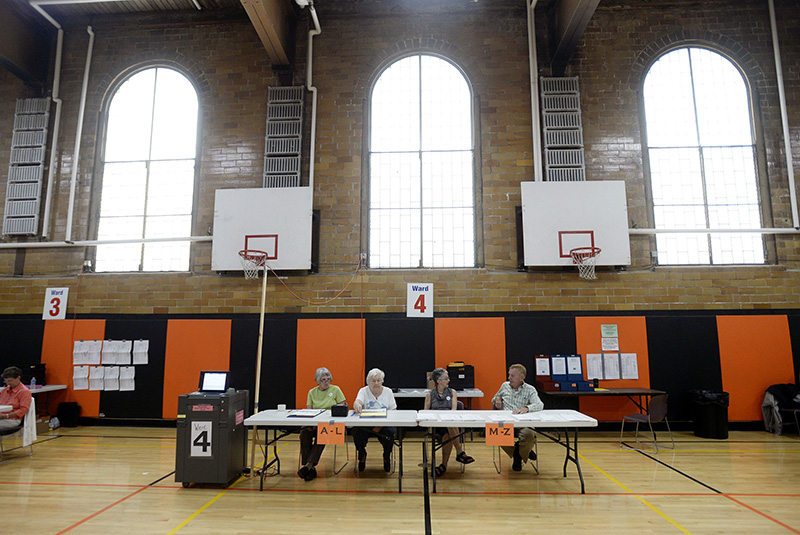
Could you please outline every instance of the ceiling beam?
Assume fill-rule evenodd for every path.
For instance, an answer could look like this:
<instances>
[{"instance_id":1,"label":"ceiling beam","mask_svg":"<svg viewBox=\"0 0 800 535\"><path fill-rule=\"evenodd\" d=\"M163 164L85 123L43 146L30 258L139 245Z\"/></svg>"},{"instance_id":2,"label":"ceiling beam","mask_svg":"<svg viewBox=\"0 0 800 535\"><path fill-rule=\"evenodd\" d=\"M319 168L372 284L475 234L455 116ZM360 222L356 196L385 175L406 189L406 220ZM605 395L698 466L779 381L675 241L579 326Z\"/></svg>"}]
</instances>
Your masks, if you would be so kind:
<instances>
[{"instance_id":1,"label":"ceiling beam","mask_svg":"<svg viewBox=\"0 0 800 535\"><path fill-rule=\"evenodd\" d=\"M287 0L240 0L252 23L273 64L278 65L286 65L290 63L289 57L292 13Z\"/></svg>"},{"instance_id":2,"label":"ceiling beam","mask_svg":"<svg viewBox=\"0 0 800 535\"><path fill-rule=\"evenodd\" d=\"M581 38L600 1L601 0L560 0L555 8L554 25L554 51L552 61L554 75L559 77L563 74L569 59Z\"/></svg>"}]
</instances>

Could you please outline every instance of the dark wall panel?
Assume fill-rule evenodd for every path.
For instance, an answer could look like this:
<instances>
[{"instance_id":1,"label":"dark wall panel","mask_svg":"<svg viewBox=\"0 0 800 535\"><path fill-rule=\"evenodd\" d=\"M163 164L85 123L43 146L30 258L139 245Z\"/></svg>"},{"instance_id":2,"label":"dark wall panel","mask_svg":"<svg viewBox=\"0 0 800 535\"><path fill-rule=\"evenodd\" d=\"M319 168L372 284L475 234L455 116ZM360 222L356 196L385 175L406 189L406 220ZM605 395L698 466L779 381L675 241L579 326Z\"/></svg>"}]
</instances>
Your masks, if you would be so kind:
<instances>
[{"instance_id":1,"label":"dark wall panel","mask_svg":"<svg viewBox=\"0 0 800 535\"><path fill-rule=\"evenodd\" d=\"M31 365L40 363L45 321L38 317L27 317L3 319L0 325L0 371L9 366L17 366L23 369Z\"/></svg>"},{"instance_id":2,"label":"dark wall panel","mask_svg":"<svg viewBox=\"0 0 800 535\"><path fill-rule=\"evenodd\" d=\"M366 346L365 369L380 368L386 373L386 386L393 388L404 387L425 388L425 374L435 368L434 320L413 318L368 318L366 322Z\"/></svg>"},{"instance_id":3,"label":"dark wall panel","mask_svg":"<svg viewBox=\"0 0 800 535\"><path fill-rule=\"evenodd\" d=\"M263 337L259 409L275 408L280 403L291 404L295 397L295 379L297 336L297 322L294 317L279 319L264 318L264 339ZM234 388L250 390L250 413L252 413L255 397L256 358L259 328L259 316L243 317L232 320L231 337L230 366Z\"/></svg>"},{"instance_id":4,"label":"dark wall panel","mask_svg":"<svg viewBox=\"0 0 800 535\"><path fill-rule=\"evenodd\" d=\"M691 390L698 389L721 391L722 383L716 320L716 315L699 315L695 316L676 315L672 316L647 316L647 329L651 387L669 392L669 417L674 420L693 420L693 412Z\"/></svg>"},{"instance_id":5,"label":"dark wall panel","mask_svg":"<svg viewBox=\"0 0 800 535\"><path fill-rule=\"evenodd\" d=\"M148 365L135 365L135 391L101 391L100 396L100 413L109 418L162 418L162 411L166 341L167 319L110 319L106 320L105 339L112 340L149 340Z\"/></svg>"},{"instance_id":6,"label":"dark wall panel","mask_svg":"<svg viewBox=\"0 0 800 535\"><path fill-rule=\"evenodd\" d=\"M506 346L507 364L520 363L527 367L528 373L528 382L533 383L535 379L534 356L538 354L574 354L576 350L576 336L574 315L552 316L543 314L528 316L506 316Z\"/></svg>"}]
</instances>

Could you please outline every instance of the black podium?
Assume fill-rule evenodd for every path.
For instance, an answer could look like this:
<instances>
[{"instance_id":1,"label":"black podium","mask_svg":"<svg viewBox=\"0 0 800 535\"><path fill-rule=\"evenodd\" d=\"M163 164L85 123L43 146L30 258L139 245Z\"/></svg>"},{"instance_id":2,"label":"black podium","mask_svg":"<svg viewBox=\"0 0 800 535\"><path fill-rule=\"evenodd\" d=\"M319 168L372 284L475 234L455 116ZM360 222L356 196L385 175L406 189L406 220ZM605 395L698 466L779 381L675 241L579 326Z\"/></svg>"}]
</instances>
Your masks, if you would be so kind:
<instances>
[{"instance_id":1,"label":"black podium","mask_svg":"<svg viewBox=\"0 0 800 535\"><path fill-rule=\"evenodd\" d=\"M249 392L229 389L223 393L205 393L197 392L180 396L178 406L175 481L182 482L184 487L188 487L190 483L203 483L227 485L240 475L246 466L247 431L243 423L245 419L249 401Z\"/></svg>"}]
</instances>

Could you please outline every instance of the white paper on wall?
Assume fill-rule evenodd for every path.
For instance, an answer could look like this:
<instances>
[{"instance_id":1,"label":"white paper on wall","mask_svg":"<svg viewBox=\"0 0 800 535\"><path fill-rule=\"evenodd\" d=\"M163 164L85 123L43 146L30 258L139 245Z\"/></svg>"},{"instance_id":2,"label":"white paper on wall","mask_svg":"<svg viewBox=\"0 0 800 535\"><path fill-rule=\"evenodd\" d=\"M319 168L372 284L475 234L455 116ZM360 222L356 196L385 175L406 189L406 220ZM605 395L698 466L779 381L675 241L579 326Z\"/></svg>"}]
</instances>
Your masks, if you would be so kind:
<instances>
[{"instance_id":1,"label":"white paper on wall","mask_svg":"<svg viewBox=\"0 0 800 535\"><path fill-rule=\"evenodd\" d=\"M76 366L73 370L73 390L87 390L88 388L89 366Z\"/></svg>"},{"instance_id":2,"label":"white paper on wall","mask_svg":"<svg viewBox=\"0 0 800 535\"><path fill-rule=\"evenodd\" d=\"M621 371L622 379L639 379L637 355L636 353L621 353L621 364L622 368Z\"/></svg>"},{"instance_id":3,"label":"white paper on wall","mask_svg":"<svg viewBox=\"0 0 800 535\"><path fill-rule=\"evenodd\" d=\"M101 362L101 358L102 340L93 340L91 341L85 342L87 348L86 359L85 364L90 365L99 365Z\"/></svg>"},{"instance_id":4,"label":"white paper on wall","mask_svg":"<svg viewBox=\"0 0 800 535\"><path fill-rule=\"evenodd\" d=\"M149 340L136 340L133 344L133 365L144 365L148 364Z\"/></svg>"},{"instance_id":5,"label":"white paper on wall","mask_svg":"<svg viewBox=\"0 0 800 535\"><path fill-rule=\"evenodd\" d=\"M104 340L102 344L102 365L112 365L116 363L116 346L117 342L112 340Z\"/></svg>"},{"instance_id":6,"label":"white paper on wall","mask_svg":"<svg viewBox=\"0 0 800 535\"><path fill-rule=\"evenodd\" d=\"M89 374L89 390L96 391L100 391L104 389L104 378L105 368L98 366L90 367Z\"/></svg>"},{"instance_id":7,"label":"white paper on wall","mask_svg":"<svg viewBox=\"0 0 800 535\"><path fill-rule=\"evenodd\" d=\"M131 365L132 341L128 340L117 341L116 348L115 356L116 355L115 359L117 365L123 365L127 366Z\"/></svg>"},{"instance_id":8,"label":"white paper on wall","mask_svg":"<svg viewBox=\"0 0 800 535\"><path fill-rule=\"evenodd\" d=\"M131 366L120 367L119 378L119 391L131 391L135 390L135 367Z\"/></svg>"},{"instance_id":9,"label":"white paper on wall","mask_svg":"<svg viewBox=\"0 0 800 535\"><path fill-rule=\"evenodd\" d=\"M115 366L105 367L104 380L104 390L109 391L115 391L119 390L119 379L120 371L119 367Z\"/></svg>"}]
</instances>

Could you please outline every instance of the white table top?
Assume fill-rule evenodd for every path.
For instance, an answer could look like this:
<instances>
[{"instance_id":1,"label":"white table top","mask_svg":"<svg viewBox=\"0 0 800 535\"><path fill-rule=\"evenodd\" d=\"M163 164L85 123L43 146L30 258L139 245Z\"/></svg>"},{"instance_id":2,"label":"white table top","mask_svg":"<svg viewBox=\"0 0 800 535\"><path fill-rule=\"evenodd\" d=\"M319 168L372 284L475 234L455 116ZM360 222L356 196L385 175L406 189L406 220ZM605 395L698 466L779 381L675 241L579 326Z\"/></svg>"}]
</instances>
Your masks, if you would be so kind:
<instances>
[{"instance_id":1,"label":"white table top","mask_svg":"<svg viewBox=\"0 0 800 535\"><path fill-rule=\"evenodd\" d=\"M10 405L0 405L0 413L8 412L11 411L13 407Z\"/></svg>"},{"instance_id":2,"label":"white table top","mask_svg":"<svg viewBox=\"0 0 800 535\"><path fill-rule=\"evenodd\" d=\"M427 389L399 388L397 392L394 392L394 397L399 398L424 398L428 391ZM465 389L463 390L456 390L457 396L461 398L484 397L484 393L479 389Z\"/></svg>"},{"instance_id":3,"label":"white table top","mask_svg":"<svg viewBox=\"0 0 800 535\"><path fill-rule=\"evenodd\" d=\"M243 420L246 426L276 426L297 427L314 426L321 422L344 423L346 427L369 427L380 426L417 427L417 410L389 410L386 417L372 418L362 418L351 411L347 417L332 417L329 409L315 417L289 417L290 411L264 410Z\"/></svg>"},{"instance_id":4,"label":"white table top","mask_svg":"<svg viewBox=\"0 0 800 535\"><path fill-rule=\"evenodd\" d=\"M348 427L392 426L403 427L445 427L482 428L488 423L512 423L517 427L551 428L566 427L597 427L597 420L574 410L545 410L532 413L515 415L511 411L485 410L434 411L396 410L387 411L387 418L362 418L352 412L346 417L330 417L330 411L326 411L315 417L289 417L289 411L265 410L246 419L243 424L250 426L275 426L298 427L313 426L321 422L332 422L343 423Z\"/></svg>"},{"instance_id":5,"label":"white table top","mask_svg":"<svg viewBox=\"0 0 800 535\"><path fill-rule=\"evenodd\" d=\"M43 393L60 390L64 390L68 387L65 385L50 385L38 386L34 389L30 389L31 393L34 394Z\"/></svg>"},{"instance_id":6,"label":"white table top","mask_svg":"<svg viewBox=\"0 0 800 535\"><path fill-rule=\"evenodd\" d=\"M503 410L461 410L457 411L419 411L417 420L421 427L449 427L478 428L483 427L488 423L511 423L517 427L549 428L568 427L594 427L598 425L597 420L574 410L545 410L531 413L514 415L511 411Z\"/></svg>"}]
</instances>

